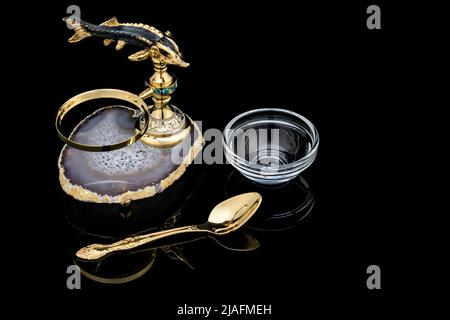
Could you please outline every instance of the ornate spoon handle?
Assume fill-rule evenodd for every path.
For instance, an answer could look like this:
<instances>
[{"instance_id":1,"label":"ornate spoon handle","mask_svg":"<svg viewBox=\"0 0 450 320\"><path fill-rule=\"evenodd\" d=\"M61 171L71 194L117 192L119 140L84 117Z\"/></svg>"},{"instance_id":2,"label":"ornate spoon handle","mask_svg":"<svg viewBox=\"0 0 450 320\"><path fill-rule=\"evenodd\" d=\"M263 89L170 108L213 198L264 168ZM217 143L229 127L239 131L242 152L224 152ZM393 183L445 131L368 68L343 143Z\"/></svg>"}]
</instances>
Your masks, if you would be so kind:
<instances>
[{"instance_id":1,"label":"ornate spoon handle","mask_svg":"<svg viewBox=\"0 0 450 320\"><path fill-rule=\"evenodd\" d=\"M148 234L141 235L129 237L111 244L92 244L82 248L76 252L76 257L86 260L96 260L101 258L111 253L119 251L129 250L156 240L164 238L170 236L183 233L192 232L206 232L208 231L195 225L190 226L186 226L167 230L164 230Z\"/></svg>"}]
</instances>

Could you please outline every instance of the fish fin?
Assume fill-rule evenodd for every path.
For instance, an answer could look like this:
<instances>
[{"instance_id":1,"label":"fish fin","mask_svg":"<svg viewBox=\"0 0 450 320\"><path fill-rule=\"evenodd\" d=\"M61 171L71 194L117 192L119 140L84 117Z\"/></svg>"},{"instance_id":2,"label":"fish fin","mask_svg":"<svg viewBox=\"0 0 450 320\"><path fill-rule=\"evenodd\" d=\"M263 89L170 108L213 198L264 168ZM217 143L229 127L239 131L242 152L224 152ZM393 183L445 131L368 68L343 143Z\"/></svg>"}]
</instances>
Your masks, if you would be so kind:
<instances>
[{"instance_id":1,"label":"fish fin","mask_svg":"<svg viewBox=\"0 0 450 320\"><path fill-rule=\"evenodd\" d=\"M151 51L148 47L147 49L142 50L135 53L129 56L128 59L132 61L141 61L146 59L150 57L151 55Z\"/></svg>"},{"instance_id":2,"label":"fish fin","mask_svg":"<svg viewBox=\"0 0 450 320\"><path fill-rule=\"evenodd\" d=\"M173 38L173 36L171 32L171 31L168 30L164 33L167 37L172 38Z\"/></svg>"},{"instance_id":3,"label":"fish fin","mask_svg":"<svg viewBox=\"0 0 450 320\"><path fill-rule=\"evenodd\" d=\"M119 40L118 39L117 44L115 48L116 50L120 50L125 46L126 42L122 40Z\"/></svg>"},{"instance_id":4,"label":"fish fin","mask_svg":"<svg viewBox=\"0 0 450 320\"><path fill-rule=\"evenodd\" d=\"M74 30L75 32L73 36L68 39L68 42L73 43L80 41L83 39L91 36L91 34L82 27L80 25L78 28Z\"/></svg>"},{"instance_id":5,"label":"fish fin","mask_svg":"<svg viewBox=\"0 0 450 320\"><path fill-rule=\"evenodd\" d=\"M100 24L102 26L106 26L110 27L114 26L118 26L120 25L116 17L115 16L110 19Z\"/></svg>"},{"instance_id":6,"label":"fish fin","mask_svg":"<svg viewBox=\"0 0 450 320\"><path fill-rule=\"evenodd\" d=\"M114 40L110 39L104 39L103 42L104 46L107 46L111 44Z\"/></svg>"}]
</instances>

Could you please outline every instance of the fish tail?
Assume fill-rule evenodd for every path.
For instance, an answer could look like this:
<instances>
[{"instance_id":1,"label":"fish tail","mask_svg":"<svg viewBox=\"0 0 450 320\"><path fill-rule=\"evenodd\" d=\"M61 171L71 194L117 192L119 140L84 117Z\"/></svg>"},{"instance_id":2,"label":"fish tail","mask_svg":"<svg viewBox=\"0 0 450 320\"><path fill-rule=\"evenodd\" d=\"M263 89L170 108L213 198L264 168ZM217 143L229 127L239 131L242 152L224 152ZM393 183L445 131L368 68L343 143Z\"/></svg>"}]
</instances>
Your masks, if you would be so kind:
<instances>
[{"instance_id":1,"label":"fish tail","mask_svg":"<svg viewBox=\"0 0 450 320\"><path fill-rule=\"evenodd\" d=\"M74 17L70 16L72 17L67 17L62 20L67 23L70 27L72 27L74 31L75 32L73 36L68 39L68 42L72 43L80 41L85 38L91 36L91 33L87 31L85 27L84 28L81 22L83 22L78 18Z\"/></svg>"}]
</instances>

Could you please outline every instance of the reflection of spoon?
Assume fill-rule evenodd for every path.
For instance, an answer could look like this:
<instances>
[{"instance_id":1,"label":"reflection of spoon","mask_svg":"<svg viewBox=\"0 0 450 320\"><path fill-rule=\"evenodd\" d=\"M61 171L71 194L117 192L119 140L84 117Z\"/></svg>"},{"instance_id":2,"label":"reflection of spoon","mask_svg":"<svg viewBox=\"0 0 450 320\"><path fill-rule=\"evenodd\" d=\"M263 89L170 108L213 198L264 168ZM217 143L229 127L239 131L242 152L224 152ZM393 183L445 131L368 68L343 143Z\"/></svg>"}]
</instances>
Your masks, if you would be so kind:
<instances>
[{"instance_id":1,"label":"reflection of spoon","mask_svg":"<svg viewBox=\"0 0 450 320\"><path fill-rule=\"evenodd\" d=\"M248 251L252 251L260 247L260 242L254 237L251 234L244 232L239 231L233 234L219 239L218 237L210 236L209 238L213 239L217 244L224 248L228 250L241 252Z\"/></svg>"},{"instance_id":2,"label":"reflection of spoon","mask_svg":"<svg viewBox=\"0 0 450 320\"><path fill-rule=\"evenodd\" d=\"M186 264L189 268L193 269L195 264L195 259L193 260L181 253L180 250L186 247L184 245L204 239L211 239L223 248L231 251L240 252L247 252L255 250L260 247L259 241L250 234L241 229L222 237L211 235L205 235L199 234L194 238L186 241L178 242L169 242L163 239L161 240L165 244L155 245L161 241L156 241L140 250L133 250L130 254L122 255L111 255L103 259L92 261L80 259L74 259L75 262L80 268L81 273L88 278L96 282L110 284L121 284L136 280L148 272L154 264L159 252L163 252L172 258L180 261Z\"/></svg>"},{"instance_id":3,"label":"reflection of spoon","mask_svg":"<svg viewBox=\"0 0 450 320\"><path fill-rule=\"evenodd\" d=\"M114 252L132 249L158 239L173 235L189 232L205 232L220 235L226 234L236 230L246 223L258 208L262 200L261 194L254 192L250 192L227 199L219 204L212 210L206 223L199 225L186 226L173 229L165 230L148 234L135 236L124 239L111 244L92 244L79 250L75 255L79 258L87 260L96 260Z\"/></svg>"},{"instance_id":4,"label":"reflection of spoon","mask_svg":"<svg viewBox=\"0 0 450 320\"><path fill-rule=\"evenodd\" d=\"M130 262L128 258L126 262L119 260L108 261L107 259L94 262L92 261L84 261L75 259L75 262L84 276L96 282L108 284L123 284L138 279L149 271L153 266L157 256L156 251L152 251L150 255L145 257L146 258L141 257L142 262L137 262L140 266L136 266L136 259ZM105 265L105 262L110 262Z\"/></svg>"},{"instance_id":5,"label":"reflection of spoon","mask_svg":"<svg viewBox=\"0 0 450 320\"><path fill-rule=\"evenodd\" d=\"M211 239L217 243L221 247L231 251L242 252L257 250L260 246L260 242L252 235L242 229L222 237L217 236L213 235L206 235L198 234L194 237L190 237L186 240L176 241L172 241L169 239L163 239L160 241L154 241L149 245L142 249L133 250L131 254L142 252L148 252L156 249L160 249L166 247L172 247L184 245L196 242L202 240L207 239Z\"/></svg>"}]
</instances>

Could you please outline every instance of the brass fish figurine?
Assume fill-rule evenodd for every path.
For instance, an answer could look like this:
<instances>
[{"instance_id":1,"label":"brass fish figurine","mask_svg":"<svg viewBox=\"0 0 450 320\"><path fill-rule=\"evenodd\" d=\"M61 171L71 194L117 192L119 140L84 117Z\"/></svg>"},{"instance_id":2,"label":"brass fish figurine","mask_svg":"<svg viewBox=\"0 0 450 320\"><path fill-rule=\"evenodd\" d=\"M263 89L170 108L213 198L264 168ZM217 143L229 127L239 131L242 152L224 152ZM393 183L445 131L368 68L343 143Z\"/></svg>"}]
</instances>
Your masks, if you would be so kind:
<instances>
[{"instance_id":1,"label":"brass fish figurine","mask_svg":"<svg viewBox=\"0 0 450 320\"><path fill-rule=\"evenodd\" d=\"M107 46L116 41L116 50L120 50L127 44L133 45L143 49L127 57L132 61L140 61L150 58L163 63L187 68L190 64L182 60L182 55L170 32L168 31L164 33L149 25L140 23L121 23L114 17L98 25L92 24L72 16L63 19L68 25L72 27L75 33L68 41L72 43L80 41L85 38L93 36L104 38L103 44Z\"/></svg>"}]
</instances>

